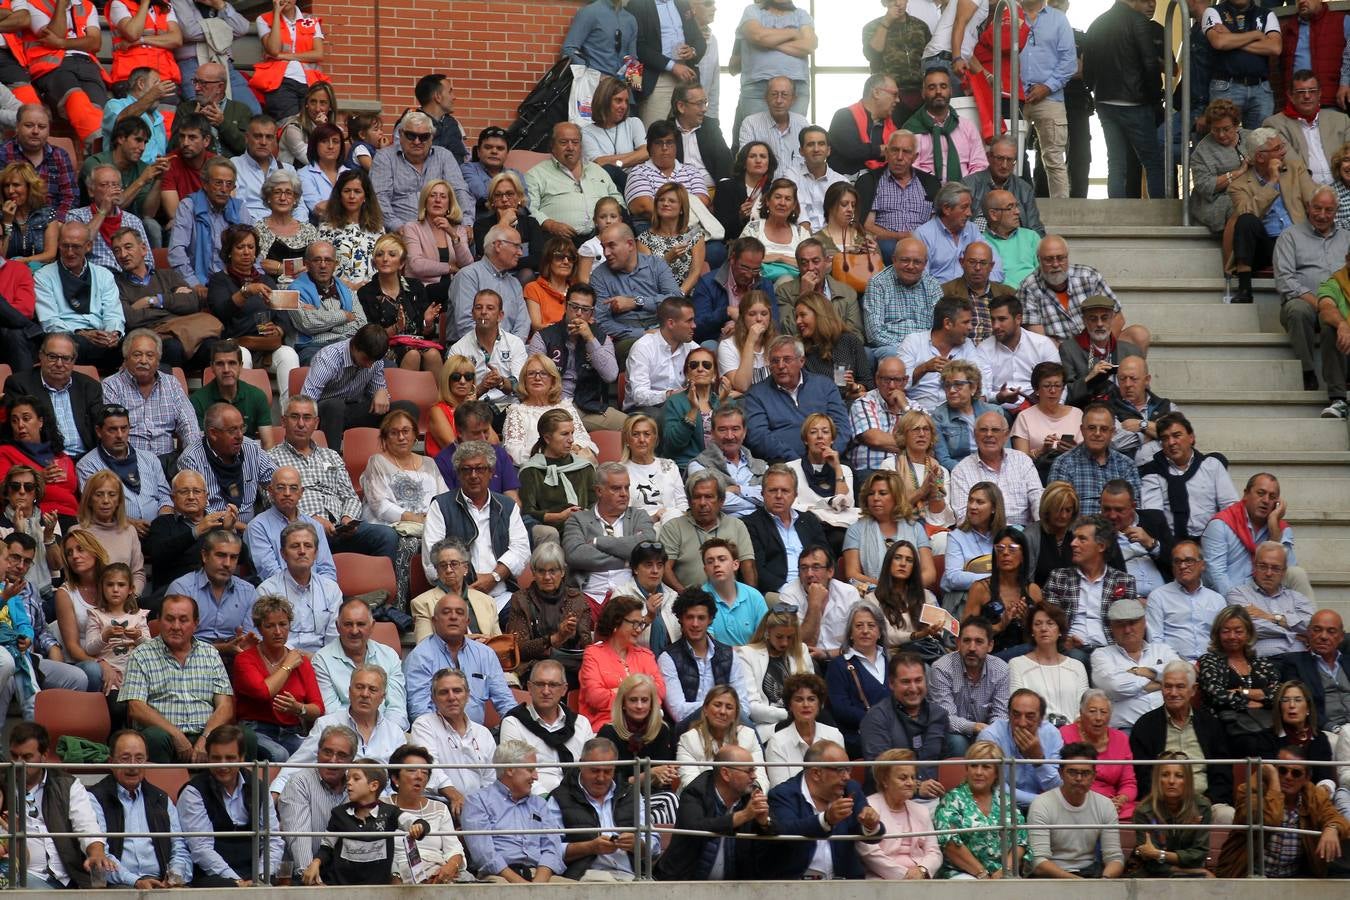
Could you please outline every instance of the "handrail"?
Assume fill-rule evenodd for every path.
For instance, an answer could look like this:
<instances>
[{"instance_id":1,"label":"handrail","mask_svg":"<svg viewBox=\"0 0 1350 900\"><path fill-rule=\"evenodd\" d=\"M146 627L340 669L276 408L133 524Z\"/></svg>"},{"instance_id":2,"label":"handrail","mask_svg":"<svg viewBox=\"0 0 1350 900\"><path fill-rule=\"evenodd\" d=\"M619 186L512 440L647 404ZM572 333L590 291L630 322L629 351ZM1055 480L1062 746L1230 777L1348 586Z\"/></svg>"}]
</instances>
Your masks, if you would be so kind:
<instances>
[{"instance_id":1,"label":"handrail","mask_svg":"<svg viewBox=\"0 0 1350 900\"><path fill-rule=\"evenodd\" d=\"M994 134L998 136L1002 120L1002 63L1003 55L1001 19L1001 11L1008 10L1010 18L1009 36L1013 45L1009 59L1009 78L1010 82L1008 114L1010 136L1020 153L1019 132L1020 106L1018 97L1021 85L1018 40L1021 21L1021 9L1019 0L998 0L994 7L990 20L992 24L992 85L994 109Z\"/></svg>"},{"instance_id":2,"label":"handrail","mask_svg":"<svg viewBox=\"0 0 1350 900\"><path fill-rule=\"evenodd\" d=\"M1164 171L1167 196L1180 198L1182 206L1182 225L1190 226L1188 195L1190 185L1190 155L1189 150L1192 116L1190 87L1191 83L1190 34L1191 30L1190 13L1187 3L1177 0L1169 0L1164 19L1164 45L1167 55L1165 64L1164 129ZM1182 175L1180 185L1176 184L1176 168L1174 162L1173 119L1175 112L1173 106L1177 77L1170 57L1173 44L1173 30L1174 12L1179 12L1182 28L1182 38L1180 46L1180 76L1182 87L1180 140L1175 143L1176 151L1181 153Z\"/></svg>"}]
</instances>

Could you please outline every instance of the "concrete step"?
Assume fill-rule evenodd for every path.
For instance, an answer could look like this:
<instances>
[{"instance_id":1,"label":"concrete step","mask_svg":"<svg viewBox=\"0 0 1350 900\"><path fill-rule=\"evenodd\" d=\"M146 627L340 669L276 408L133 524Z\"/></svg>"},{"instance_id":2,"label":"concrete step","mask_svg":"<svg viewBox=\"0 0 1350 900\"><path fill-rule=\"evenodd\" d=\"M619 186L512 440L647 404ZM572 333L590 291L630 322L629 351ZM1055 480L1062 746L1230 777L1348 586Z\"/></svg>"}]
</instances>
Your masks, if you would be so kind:
<instances>
[{"instance_id":1,"label":"concrete step","mask_svg":"<svg viewBox=\"0 0 1350 900\"><path fill-rule=\"evenodd\" d=\"M1229 458L1230 474L1240 492L1248 477L1259 472L1271 472L1283 483L1290 479L1311 480L1337 479L1350 476L1350 451L1309 451L1269 448L1261 451L1236 450L1225 454Z\"/></svg>"},{"instance_id":2,"label":"concrete step","mask_svg":"<svg viewBox=\"0 0 1350 900\"><path fill-rule=\"evenodd\" d=\"M1195 241L1151 238L1122 243L1111 239L1093 238L1081 238L1070 243L1070 258L1073 263L1094 266L1111 285L1115 279L1156 277L1160 274L1182 278L1201 278L1221 275L1221 255L1217 245Z\"/></svg>"},{"instance_id":3,"label":"concrete step","mask_svg":"<svg viewBox=\"0 0 1350 900\"><path fill-rule=\"evenodd\" d=\"M1299 565L1311 572L1323 573L1344 572L1350 559L1350 539L1315 536L1309 533L1312 529L1295 527L1295 555Z\"/></svg>"},{"instance_id":4,"label":"concrete step","mask_svg":"<svg viewBox=\"0 0 1350 900\"><path fill-rule=\"evenodd\" d=\"M1257 305L1226 305L1216 302L1137 302L1133 295L1119 296L1127 323L1145 325L1157 336L1165 334L1205 333L1215 335L1238 335L1263 331Z\"/></svg>"},{"instance_id":5,"label":"concrete step","mask_svg":"<svg viewBox=\"0 0 1350 900\"><path fill-rule=\"evenodd\" d=\"M1273 332L1214 333L1168 332L1154 333L1149 355L1150 360L1170 359L1179 357L1202 360L1221 369L1235 361L1248 361L1293 359L1293 351L1285 334Z\"/></svg>"},{"instance_id":6,"label":"concrete step","mask_svg":"<svg viewBox=\"0 0 1350 900\"><path fill-rule=\"evenodd\" d=\"M1154 383L1165 397L1172 386L1186 385L1194 391L1240 392L1265 390L1296 391L1302 388L1301 366L1295 358L1248 358L1246 350L1241 357L1229 357L1220 366L1221 355L1208 356L1195 352L1195 348L1177 348L1159 347L1150 351L1149 362Z\"/></svg>"},{"instance_id":7,"label":"concrete step","mask_svg":"<svg viewBox=\"0 0 1350 900\"><path fill-rule=\"evenodd\" d=\"M1281 418L1318 419L1328 401L1323 392L1283 391L1254 392L1263 395L1265 399L1255 400L1249 392L1237 392L1221 395L1216 392L1183 390L1168 390L1164 395L1181 407L1182 411L1199 429L1203 420L1239 416L1258 409Z\"/></svg>"},{"instance_id":8,"label":"concrete step","mask_svg":"<svg viewBox=\"0 0 1350 900\"><path fill-rule=\"evenodd\" d=\"M1071 226L1118 226L1135 225L1180 226L1182 219L1182 203L1178 200L1128 200L1118 199L1107 202L1099 200L1040 198L1036 203L1042 219L1053 234Z\"/></svg>"},{"instance_id":9,"label":"concrete step","mask_svg":"<svg viewBox=\"0 0 1350 900\"><path fill-rule=\"evenodd\" d=\"M1230 450L1261 450L1278 446L1295 434L1297 443L1302 449L1335 451L1347 448L1347 429L1344 421L1318 418L1307 419L1261 417L1204 418L1194 422L1198 442L1207 448L1226 452Z\"/></svg>"}]
</instances>

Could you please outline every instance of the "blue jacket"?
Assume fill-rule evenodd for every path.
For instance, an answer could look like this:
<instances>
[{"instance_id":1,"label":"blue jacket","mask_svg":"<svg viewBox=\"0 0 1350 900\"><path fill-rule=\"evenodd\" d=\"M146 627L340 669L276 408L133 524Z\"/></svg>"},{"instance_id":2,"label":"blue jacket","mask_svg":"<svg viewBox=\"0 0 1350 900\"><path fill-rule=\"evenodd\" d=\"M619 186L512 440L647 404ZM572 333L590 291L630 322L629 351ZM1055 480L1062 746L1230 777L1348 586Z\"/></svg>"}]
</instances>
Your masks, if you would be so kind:
<instances>
[{"instance_id":1,"label":"blue jacket","mask_svg":"<svg viewBox=\"0 0 1350 900\"><path fill-rule=\"evenodd\" d=\"M719 269L700 276L691 297L694 306L696 325L694 341L699 343L720 338L722 328L728 320L729 294L726 287L729 261ZM772 309L771 322L779 322L779 314L774 284L768 277L761 277L760 282L755 288L767 293Z\"/></svg>"},{"instance_id":2,"label":"blue jacket","mask_svg":"<svg viewBox=\"0 0 1350 900\"><path fill-rule=\"evenodd\" d=\"M771 462L793 460L803 457L804 447L800 434L802 425L808 415L822 411L835 423L837 434L834 446L842 458L853 434L851 421L838 389L831 379L803 370L796 401L770 378L754 384L744 397L743 405L746 415L747 443L755 456Z\"/></svg>"},{"instance_id":3,"label":"blue jacket","mask_svg":"<svg viewBox=\"0 0 1350 900\"><path fill-rule=\"evenodd\" d=\"M778 833L824 839L831 835L862 835L862 828L858 821L858 814L868 803L859 785L851 779L846 783L845 793L854 800L854 811L827 832L821 825L819 814L803 792L804 771L773 788L769 793L771 814ZM778 877L785 879L800 879L808 870L816 849L810 841L791 841L780 844L778 850L781 866ZM863 879L865 875L854 841L839 841L830 843L834 878ZM884 837L885 827L882 823L877 834L866 842L877 843Z\"/></svg>"},{"instance_id":4,"label":"blue jacket","mask_svg":"<svg viewBox=\"0 0 1350 900\"><path fill-rule=\"evenodd\" d=\"M950 472L963 459L973 451L970 430L963 419L958 418L944 401L931 413L937 428L935 454L942 466ZM977 397L973 402L972 416L974 421L987 412L999 412L999 408L985 402Z\"/></svg>"}]
</instances>

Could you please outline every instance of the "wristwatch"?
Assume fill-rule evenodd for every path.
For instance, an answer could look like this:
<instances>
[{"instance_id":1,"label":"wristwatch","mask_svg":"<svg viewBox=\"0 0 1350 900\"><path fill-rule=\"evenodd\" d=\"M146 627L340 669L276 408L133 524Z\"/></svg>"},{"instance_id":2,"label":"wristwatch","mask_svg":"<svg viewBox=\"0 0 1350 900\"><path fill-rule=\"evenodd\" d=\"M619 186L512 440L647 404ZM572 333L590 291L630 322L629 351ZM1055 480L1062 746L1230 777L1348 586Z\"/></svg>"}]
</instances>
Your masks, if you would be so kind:
<instances>
[{"instance_id":1,"label":"wristwatch","mask_svg":"<svg viewBox=\"0 0 1350 900\"><path fill-rule=\"evenodd\" d=\"M498 572L494 569L491 574L495 584L501 584L503 580L503 576Z\"/></svg>"}]
</instances>

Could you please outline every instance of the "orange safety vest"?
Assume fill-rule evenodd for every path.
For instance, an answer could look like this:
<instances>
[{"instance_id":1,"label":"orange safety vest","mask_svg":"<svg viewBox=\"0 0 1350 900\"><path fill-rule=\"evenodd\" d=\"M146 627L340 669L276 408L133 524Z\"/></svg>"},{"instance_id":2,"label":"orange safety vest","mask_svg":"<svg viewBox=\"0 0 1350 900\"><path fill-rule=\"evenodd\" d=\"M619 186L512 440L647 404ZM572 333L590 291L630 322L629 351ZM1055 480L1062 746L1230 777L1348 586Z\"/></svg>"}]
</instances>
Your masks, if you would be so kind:
<instances>
[{"instance_id":1,"label":"orange safety vest","mask_svg":"<svg viewBox=\"0 0 1350 900\"><path fill-rule=\"evenodd\" d=\"M6 46L19 65L27 67L27 58L21 37L18 33L4 33L3 38ZM8 10L12 9L12 0L0 0L0 9Z\"/></svg>"},{"instance_id":2,"label":"orange safety vest","mask_svg":"<svg viewBox=\"0 0 1350 900\"><path fill-rule=\"evenodd\" d=\"M113 33L113 50L111 79L114 83L126 80L136 68L147 67L155 70L164 79L181 85L181 73L172 52L166 48L143 46L127 47L128 42L111 22L111 0L105 8L105 17ZM145 34L167 34L170 24L167 7L152 6L145 23ZM133 17L138 12L139 6L134 0L122 0Z\"/></svg>"},{"instance_id":3,"label":"orange safety vest","mask_svg":"<svg viewBox=\"0 0 1350 900\"><path fill-rule=\"evenodd\" d=\"M30 75L35 80L57 69L63 62L66 54L66 50L53 48L42 43L37 34L30 30L24 34L23 40ZM75 32L79 37L85 34L87 22L95 10L89 0L72 0L68 8ZM29 0L29 5L50 17L56 9L45 0ZM107 74L98 64L96 56L88 56L106 81L108 80ZM61 27L58 23L52 24Z\"/></svg>"},{"instance_id":4,"label":"orange safety vest","mask_svg":"<svg viewBox=\"0 0 1350 900\"><path fill-rule=\"evenodd\" d=\"M864 146L870 146L870 137L871 121L868 113L861 102L848 106L861 140ZM897 128L891 116L887 115L883 120L882 141L882 148L886 146L890 136ZM885 161L869 159L864 162L867 169L872 170L880 169L885 165Z\"/></svg>"},{"instance_id":5,"label":"orange safety vest","mask_svg":"<svg viewBox=\"0 0 1350 900\"><path fill-rule=\"evenodd\" d=\"M271 28L283 28L282 47L290 52L305 53L313 50L316 32L321 24L319 17L297 17L293 34L284 17L279 24L273 21L273 12L262 14L261 18ZM249 80L249 86L259 93L267 93L276 90L285 78L288 61L275 59L266 59L255 64L253 76ZM313 64L303 64L308 85L321 81L328 82L332 79L323 73Z\"/></svg>"}]
</instances>

